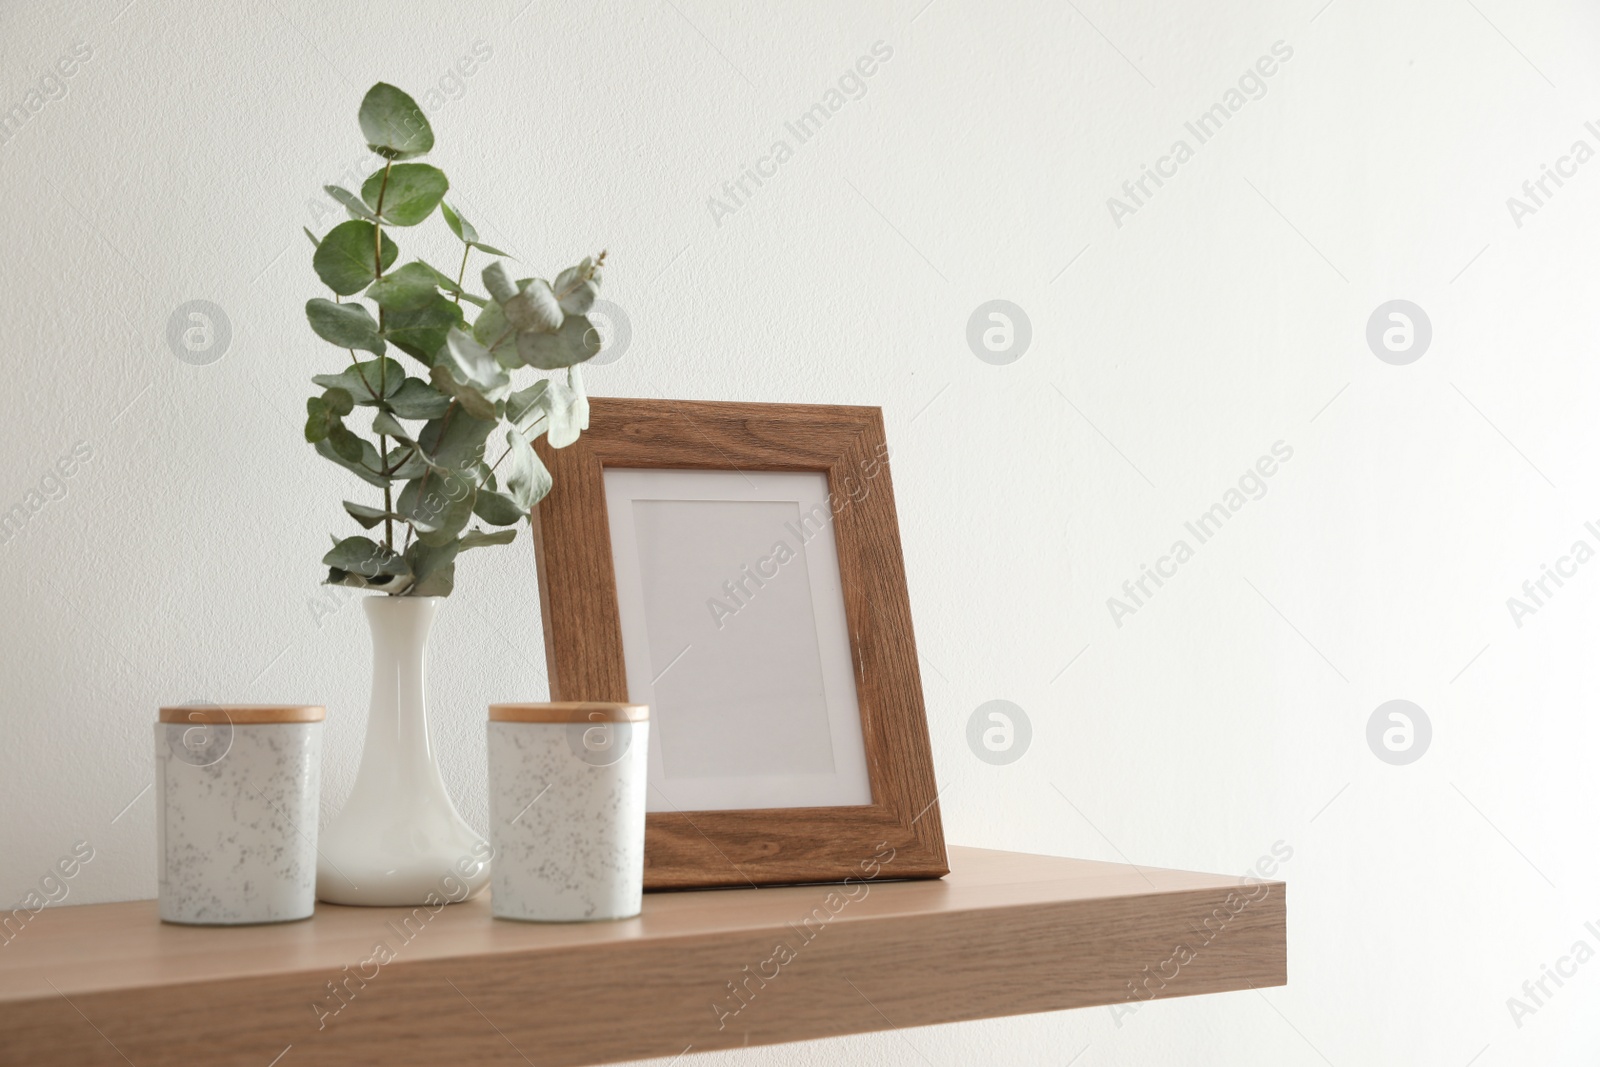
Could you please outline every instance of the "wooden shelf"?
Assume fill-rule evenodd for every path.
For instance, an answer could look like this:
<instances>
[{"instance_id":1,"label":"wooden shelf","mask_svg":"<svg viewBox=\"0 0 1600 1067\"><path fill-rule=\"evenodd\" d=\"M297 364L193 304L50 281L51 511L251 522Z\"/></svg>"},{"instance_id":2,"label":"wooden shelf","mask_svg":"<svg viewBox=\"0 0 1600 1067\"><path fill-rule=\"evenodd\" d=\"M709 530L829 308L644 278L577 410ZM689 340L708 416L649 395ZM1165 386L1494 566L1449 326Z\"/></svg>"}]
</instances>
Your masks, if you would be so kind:
<instances>
[{"instance_id":1,"label":"wooden shelf","mask_svg":"<svg viewBox=\"0 0 1600 1067\"><path fill-rule=\"evenodd\" d=\"M321 906L310 921L276 926L200 928L161 924L153 901L44 909L0 948L0 1064L193 1065L304 1067L308 1065L592 1064L1121 1002L1135 995L1168 997L1286 983L1286 908L1283 882L1242 885L1232 877L953 847L944 880L651 894L641 918L617 923L545 926L491 920L485 899L430 911Z\"/></svg>"}]
</instances>

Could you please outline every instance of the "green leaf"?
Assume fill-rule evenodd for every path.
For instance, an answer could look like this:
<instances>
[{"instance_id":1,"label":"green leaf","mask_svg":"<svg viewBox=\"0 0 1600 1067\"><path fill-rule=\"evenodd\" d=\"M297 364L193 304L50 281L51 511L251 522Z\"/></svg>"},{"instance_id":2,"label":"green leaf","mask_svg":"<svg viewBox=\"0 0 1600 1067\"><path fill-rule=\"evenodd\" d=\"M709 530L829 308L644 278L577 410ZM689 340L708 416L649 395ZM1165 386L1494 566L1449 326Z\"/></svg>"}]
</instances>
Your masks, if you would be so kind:
<instances>
[{"instance_id":1,"label":"green leaf","mask_svg":"<svg viewBox=\"0 0 1600 1067\"><path fill-rule=\"evenodd\" d=\"M379 195L382 194L381 215L386 223L398 226L412 226L424 221L439 204L448 187L448 179L443 172L427 164L411 163L392 165L371 175L362 186L361 197L373 211L379 211Z\"/></svg>"},{"instance_id":2,"label":"green leaf","mask_svg":"<svg viewBox=\"0 0 1600 1067\"><path fill-rule=\"evenodd\" d=\"M574 364L568 368L568 385L574 396L573 407L573 418L579 431L589 429L590 408L589 403L580 373L580 365Z\"/></svg>"},{"instance_id":3,"label":"green leaf","mask_svg":"<svg viewBox=\"0 0 1600 1067\"><path fill-rule=\"evenodd\" d=\"M414 583L408 592L415 596L447 596L453 591L454 561L460 549L460 542L454 540L436 547L419 541L412 544L406 553L406 559L414 576Z\"/></svg>"},{"instance_id":4,"label":"green leaf","mask_svg":"<svg viewBox=\"0 0 1600 1067\"><path fill-rule=\"evenodd\" d=\"M326 389L322 398L328 409L341 417L352 413L354 405L353 397L346 389L338 387Z\"/></svg>"},{"instance_id":5,"label":"green leaf","mask_svg":"<svg viewBox=\"0 0 1600 1067\"><path fill-rule=\"evenodd\" d=\"M356 195L338 186L329 185L324 187L325 191L334 199L344 206L354 218L375 222L380 221L378 215L371 209Z\"/></svg>"},{"instance_id":6,"label":"green leaf","mask_svg":"<svg viewBox=\"0 0 1600 1067\"><path fill-rule=\"evenodd\" d=\"M397 311L413 309L427 303L437 292L437 281L433 269L418 261L413 261L377 279L369 286L364 295L386 311Z\"/></svg>"},{"instance_id":7,"label":"green leaf","mask_svg":"<svg viewBox=\"0 0 1600 1067\"><path fill-rule=\"evenodd\" d=\"M526 363L540 369L549 370L569 366L583 362L598 354L601 348L600 335L587 318L581 315L570 315L563 321L559 330L554 333L520 332L517 336L518 353Z\"/></svg>"},{"instance_id":8,"label":"green leaf","mask_svg":"<svg viewBox=\"0 0 1600 1067\"><path fill-rule=\"evenodd\" d=\"M386 519L405 521L401 515L349 501L344 501L343 505L348 514L365 529L372 529Z\"/></svg>"},{"instance_id":9,"label":"green leaf","mask_svg":"<svg viewBox=\"0 0 1600 1067\"><path fill-rule=\"evenodd\" d=\"M487 488L480 488L477 494L473 510L477 516L492 525L501 526L512 526L528 517L528 511L520 507L515 500L503 493Z\"/></svg>"},{"instance_id":10,"label":"green leaf","mask_svg":"<svg viewBox=\"0 0 1600 1067\"><path fill-rule=\"evenodd\" d=\"M401 575L379 575L370 579L356 573L345 571L339 568L330 568L325 584L345 586L355 588L369 588L392 595L401 595L412 585L412 576L408 573Z\"/></svg>"},{"instance_id":11,"label":"green leaf","mask_svg":"<svg viewBox=\"0 0 1600 1067\"><path fill-rule=\"evenodd\" d=\"M328 575L323 584L356 588L365 588L367 584L364 578L336 568L330 568Z\"/></svg>"},{"instance_id":12,"label":"green leaf","mask_svg":"<svg viewBox=\"0 0 1600 1067\"><path fill-rule=\"evenodd\" d=\"M451 295L460 297L481 308L489 305L489 301L472 293L467 292L452 278L428 264L419 260L420 263L433 273L435 284L440 288Z\"/></svg>"},{"instance_id":13,"label":"green leaf","mask_svg":"<svg viewBox=\"0 0 1600 1067\"><path fill-rule=\"evenodd\" d=\"M550 383L548 379L540 379L528 388L514 393L507 400L505 416L511 423L531 439L538 435L532 430L534 423L544 415L544 397Z\"/></svg>"},{"instance_id":14,"label":"green leaf","mask_svg":"<svg viewBox=\"0 0 1600 1067\"><path fill-rule=\"evenodd\" d=\"M503 402L510 391L510 379L508 374L485 348L461 329L452 329L437 356L432 371L433 382L436 388L455 397L469 414L479 419L498 420Z\"/></svg>"},{"instance_id":15,"label":"green leaf","mask_svg":"<svg viewBox=\"0 0 1600 1067\"><path fill-rule=\"evenodd\" d=\"M434 389L419 378L407 378L398 390L388 398L388 405L399 418L427 420L440 417L449 409L450 397Z\"/></svg>"},{"instance_id":16,"label":"green leaf","mask_svg":"<svg viewBox=\"0 0 1600 1067\"><path fill-rule=\"evenodd\" d=\"M308 228L302 227L303 231L315 248L320 247L320 241Z\"/></svg>"},{"instance_id":17,"label":"green leaf","mask_svg":"<svg viewBox=\"0 0 1600 1067\"><path fill-rule=\"evenodd\" d=\"M419 539L431 546L441 546L455 539L471 520L477 487L464 476L433 473L407 483L396 502L396 510L411 523Z\"/></svg>"},{"instance_id":18,"label":"green leaf","mask_svg":"<svg viewBox=\"0 0 1600 1067\"><path fill-rule=\"evenodd\" d=\"M592 260L586 257L579 266L569 268L558 275L552 287L562 310L567 314L584 315L593 305L598 295L599 285L598 276L594 269Z\"/></svg>"},{"instance_id":19,"label":"green leaf","mask_svg":"<svg viewBox=\"0 0 1600 1067\"><path fill-rule=\"evenodd\" d=\"M510 447L507 468L504 479L506 494L524 513L529 512L548 492L552 484L551 476L531 448L527 439L513 428L507 431L507 442Z\"/></svg>"},{"instance_id":20,"label":"green leaf","mask_svg":"<svg viewBox=\"0 0 1600 1067\"><path fill-rule=\"evenodd\" d=\"M398 446L390 450L384 459L385 468L392 471L390 477L396 480L407 480L418 477L425 473L429 468L419 449L408 444Z\"/></svg>"},{"instance_id":21,"label":"green leaf","mask_svg":"<svg viewBox=\"0 0 1600 1067\"><path fill-rule=\"evenodd\" d=\"M387 348L378 333L378 326L366 309L358 304L341 304L321 298L313 298L306 303L305 312L312 329L323 339L341 348L365 350L381 356Z\"/></svg>"},{"instance_id":22,"label":"green leaf","mask_svg":"<svg viewBox=\"0 0 1600 1067\"><path fill-rule=\"evenodd\" d=\"M477 231L460 213L446 204L441 204L441 212L444 216L447 224L453 233L467 245L491 255L509 257L509 253L483 244Z\"/></svg>"},{"instance_id":23,"label":"green leaf","mask_svg":"<svg viewBox=\"0 0 1600 1067\"><path fill-rule=\"evenodd\" d=\"M463 535L460 542L460 550L464 551L470 549L487 546L508 544L515 540L518 532L514 529L505 529L500 531L490 532L474 530Z\"/></svg>"},{"instance_id":24,"label":"green leaf","mask_svg":"<svg viewBox=\"0 0 1600 1067\"><path fill-rule=\"evenodd\" d=\"M428 153L434 146L434 135L422 110L410 96L392 85L379 82L368 91L361 104L359 114L360 126L370 148L379 155L392 160L406 159Z\"/></svg>"},{"instance_id":25,"label":"green leaf","mask_svg":"<svg viewBox=\"0 0 1600 1067\"><path fill-rule=\"evenodd\" d=\"M518 285L512 280L503 263L495 262L484 268L481 275L486 289L494 300L502 305L514 298L520 290Z\"/></svg>"},{"instance_id":26,"label":"green leaf","mask_svg":"<svg viewBox=\"0 0 1600 1067\"><path fill-rule=\"evenodd\" d=\"M304 430L305 440L315 444L326 440L334 427L340 425L339 414L330 408L325 396L309 397L306 403L307 419Z\"/></svg>"},{"instance_id":27,"label":"green leaf","mask_svg":"<svg viewBox=\"0 0 1600 1067\"><path fill-rule=\"evenodd\" d=\"M580 390L573 389L570 385L551 380L541 404L548 421L547 440L552 448L563 448L576 441L587 422L587 400Z\"/></svg>"},{"instance_id":28,"label":"green leaf","mask_svg":"<svg viewBox=\"0 0 1600 1067\"><path fill-rule=\"evenodd\" d=\"M359 575L370 580L381 575L398 576L410 573L410 567L402 556L365 537L353 536L339 541L323 558L322 562L330 567Z\"/></svg>"},{"instance_id":29,"label":"green leaf","mask_svg":"<svg viewBox=\"0 0 1600 1067\"><path fill-rule=\"evenodd\" d=\"M412 433L388 412L380 410L375 416L372 425L372 432L392 437L403 442L409 442L413 440Z\"/></svg>"},{"instance_id":30,"label":"green leaf","mask_svg":"<svg viewBox=\"0 0 1600 1067\"><path fill-rule=\"evenodd\" d=\"M313 266L321 280L336 293L343 296L353 295L367 287L377 276L374 261L374 245L376 229L372 223L362 220L350 220L335 227L322 239L313 257ZM382 266L386 271L398 256L398 248L386 234L381 237Z\"/></svg>"},{"instance_id":31,"label":"green leaf","mask_svg":"<svg viewBox=\"0 0 1600 1067\"><path fill-rule=\"evenodd\" d=\"M511 329L499 304L490 301L477 318L473 327L473 336L477 342L489 348L499 362L510 370L526 365L516 353L516 340L515 331Z\"/></svg>"},{"instance_id":32,"label":"green leaf","mask_svg":"<svg viewBox=\"0 0 1600 1067\"><path fill-rule=\"evenodd\" d=\"M432 466L451 472L466 471L483 461L487 441L497 424L493 421L478 419L457 407L442 418L428 422L418 438L418 443Z\"/></svg>"},{"instance_id":33,"label":"green leaf","mask_svg":"<svg viewBox=\"0 0 1600 1067\"><path fill-rule=\"evenodd\" d=\"M371 447L365 439L349 430L340 423L332 427L327 438L327 442L338 456L347 462L354 463L362 461L365 457L365 450Z\"/></svg>"},{"instance_id":34,"label":"green leaf","mask_svg":"<svg viewBox=\"0 0 1600 1067\"><path fill-rule=\"evenodd\" d=\"M436 292L431 299L417 307L386 313L383 336L403 351L415 357L425 365L431 366L443 345L451 329L464 325L464 318L459 306Z\"/></svg>"},{"instance_id":35,"label":"green leaf","mask_svg":"<svg viewBox=\"0 0 1600 1067\"><path fill-rule=\"evenodd\" d=\"M374 405L380 393L389 398L399 391L405 379L404 369L398 361L390 358L381 358L355 364L347 368L341 374L313 376L312 381L326 389L341 389L348 392L357 405Z\"/></svg>"},{"instance_id":36,"label":"green leaf","mask_svg":"<svg viewBox=\"0 0 1600 1067\"><path fill-rule=\"evenodd\" d=\"M388 485L388 479L381 474L380 461L375 447L365 440L340 426L330 432L330 437L316 442L315 449L319 454L354 473L368 483L380 487ZM359 450L359 458L354 460L348 459L338 451L338 447L344 447L348 452L351 440L355 441ZM340 437L340 445L336 447L333 437Z\"/></svg>"},{"instance_id":37,"label":"green leaf","mask_svg":"<svg viewBox=\"0 0 1600 1067\"><path fill-rule=\"evenodd\" d=\"M484 284L502 310L507 323L519 332L526 331L550 332L559 329L563 320L563 312L548 283L538 279L513 283L503 264L497 261L485 269L482 274Z\"/></svg>"},{"instance_id":38,"label":"green leaf","mask_svg":"<svg viewBox=\"0 0 1600 1067\"><path fill-rule=\"evenodd\" d=\"M447 204L441 204L441 212L448 226L455 235L466 244L475 244L478 239L477 231L456 211Z\"/></svg>"}]
</instances>

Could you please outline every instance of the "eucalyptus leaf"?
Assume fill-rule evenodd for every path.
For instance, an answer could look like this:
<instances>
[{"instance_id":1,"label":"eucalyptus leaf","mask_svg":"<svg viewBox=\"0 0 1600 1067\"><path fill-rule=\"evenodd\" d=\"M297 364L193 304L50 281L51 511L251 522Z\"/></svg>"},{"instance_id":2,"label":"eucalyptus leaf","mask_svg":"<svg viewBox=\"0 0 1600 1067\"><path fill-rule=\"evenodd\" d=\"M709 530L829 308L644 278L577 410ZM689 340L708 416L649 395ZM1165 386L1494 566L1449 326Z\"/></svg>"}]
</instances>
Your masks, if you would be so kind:
<instances>
[{"instance_id":1,"label":"eucalyptus leaf","mask_svg":"<svg viewBox=\"0 0 1600 1067\"><path fill-rule=\"evenodd\" d=\"M585 390L580 372L580 365L574 364L568 368L568 385L575 397L573 404L573 417L579 431L587 430L589 426L590 410L589 400Z\"/></svg>"},{"instance_id":2,"label":"eucalyptus leaf","mask_svg":"<svg viewBox=\"0 0 1600 1067\"><path fill-rule=\"evenodd\" d=\"M447 225L456 236L465 243L469 245L475 244L478 240L478 234L474 227L447 203L441 203L441 212Z\"/></svg>"},{"instance_id":3,"label":"eucalyptus leaf","mask_svg":"<svg viewBox=\"0 0 1600 1067\"><path fill-rule=\"evenodd\" d=\"M502 263L496 262L483 272L484 284L503 311L506 322L519 333L523 331L551 332L559 329L563 320L563 311L548 283L538 279L512 283Z\"/></svg>"},{"instance_id":4,"label":"eucalyptus leaf","mask_svg":"<svg viewBox=\"0 0 1600 1067\"><path fill-rule=\"evenodd\" d=\"M322 398L328 409L337 415L344 416L352 413L354 406L354 401L350 392L343 388L335 387L326 390Z\"/></svg>"},{"instance_id":5,"label":"eucalyptus leaf","mask_svg":"<svg viewBox=\"0 0 1600 1067\"><path fill-rule=\"evenodd\" d=\"M488 351L461 329L452 329L437 356L432 371L434 385L441 391L449 393L459 401L469 414L477 418L491 421L498 418L504 401L510 390L510 377Z\"/></svg>"},{"instance_id":6,"label":"eucalyptus leaf","mask_svg":"<svg viewBox=\"0 0 1600 1067\"><path fill-rule=\"evenodd\" d=\"M507 442L510 450L504 481L506 494L525 513L530 511L548 492L552 484L551 476L532 449L526 437L516 430L507 430Z\"/></svg>"},{"instance_id":7,"label":"eucalyptus leaf","mask_svg":"<svg viewBox=\"0 0 1600 1067\"><path fill-rule=\"evenodd\" d=\"M340 423L336 423L330 430L325 442L330 446L338 457L348 463L360 463L366 458L366 450L372 447L365 439L354 433Z\"/></svg>"},{"instance_id":8,"label":"eucalyptus leaf","mask_svg":"<svg viewBox=\"0 0 1600 1067\"><path fill-rule=\"evenodd\" d=\"M437 547L418 541L407 550L406 557L414 577L414 584L409 591L412 596L447 596L453 591L454 571L454 561L460 549L460 543L456 540Z\"/></svg>"},{"instance_id":9,"label":"eucalyptus leaf","mask_svg":"<svg viewBox=\"0 0 1600 1067\"><path fill-rule=\"evenodd\" d=\"M475 499L474 510L475 514L486 522L498 526L512 526L528 517L528 510L523 508L508 495L489 488L480 488Z\"/></svg>"},{"instance_id":10,"label":"eucalyptus leaf","mask_svg":"<svg viewBox=\"0 0 1600 1067\"><path fill-rule=\"evenodd\" d=\"M497 261L485 267L481 274L485 287L493 300L502 305L514 298L520 290L518 286L511 278L503 263Z\"/></svg>"},{"instance_id":11,"label":"eucalyptus leaf","mask_svg":"<svg viewBox=\"0 0 1600 1067\"><path fill-rule=\"evenodd\" d=\"M436 390L419 378L406 378L399 389L388 398L388 406L399 418L428 420L442 416L449 407L451 397Z\"/></svg>"},{"instance_id":12,"label":"eucalyptus leaf","mask_svg":"<svg viewBox=\"0 0 1600 1067\"><path fill-rule=\"evenodd\" d=\"M517 354L515 332L509 325L499 304L491 301L478 316L473 327L473 337L481 344L489 348L499 362L510 370L526 365Z\"/></svg>"},{"instance_id":13,"label":"eucalyptus leaf","mask_svg":"<svg viewBox=\"0 0 1600 1067\"><path fill-rule=\"evenodd\" d=\"M584 315L593 305L598 295L599 284L590 278L593 262L587 258L579 266L566 269L557 276L552 287L562 310L567 314Z\"/></svg>"},{"instance_id":14,"label":"eucalyptus leaf","mask_svg":"<svg viewBox=\"0 0 1600 1067\"><path fill-rule=\"evenodd\" d=\"M337 568L330 568L328 574L323 584L356 588L366 588L368 583L361 576L350 573Z\"/></svg>"},{"instance_id":15,"label":"eucalyptus leaf","mask_svg":"<svg viewBox=\"0 0 1600 1067\"><path fill-rule=\"evenodd\" d=\"M434 135L423 111L409 95L392 85L380 82L369 89L360 106L359 123L370 149L390 160L407 159L427 153L434 147Z\"/></svg>"},{"instance_id":16,"label":"eucalyptus leaf","mask_svg":"<svg viewBox=\"0 0 1600 1067\"><path fill-rule=\"evenodd\" d=\"M473 247L489 255L512 258L511 254L494 247L478 242L473 242Z\"/></svg>"},{"instance_id":17,"label":"eucalyptus leaf","mask_svg":"<svg viewBox=\"0 0 1600 1067\"><path fill-rule=\"evenodd\" d=\"M550 384L549 379L540 379L526 389L515 392L507 399L505 416L511 423L531 439L537 436L532 428L537 419L544 417L544 398Z\"/></svg>"},{"instance_id":18,"label":"eucalyptus leaf","mask_svg":"<svg viewBox=\"0 0 1600 1067\"><path fill-rule=\"evenodd\" d=\"M546 436L548 442L552 448L563 448L575 442L579 437L583 422L587 420L587 400L569 385L551 379L541 404L548 420Z\"/></svg>"},{"instance_id":19,"label":"eucalyptus leaf","mask_svg":"<svg viewBox=\"0 0 1600 1067\"><path fill-rule=\"evenodd\" d=\"M307 228L302 226L302 230L315 248L320 247L320 240Z\"/></svg>"},{"instance_id":20,"label":"eucalyptus leaf","mask_svg":"<svg viewBox=\"0 0 1600 1067\"><path fill-rule=\"evenodd\" d=\"M379 217L361 198L341 187L332 185L324 186L325 193L342 204L354 218L366 220L372 222L380 222Z\"/></svg>"},{"instance_id":21,"label":"eucalyptus leaf","mask_svg":"<svg viewBox=\"0 0 1600 1067\"><path fill-rule=\"evenodd\" d=\"M354 461L347 459L336 450L332 441L326 438L315 443L315 450L321 455L354 473L368 483L380 487L387 485L389 480L382 475L377 450L370 443L344 429L343 433L360 442L361 448L360 458Z\"/></svg>"},{"instance_id":22,"label":"eucalyptus leaf","mask_svg":"<svg viewBox=\"0 0 1600 1067\"><path fill-rule=\"evenodd\" d=\"M439 204L449 185L445 173L427 164L415 163L393 164L371 175L362 186L361 199L389 225L412 226L424 221Z\"/></svg>"},{"instance_id":23,"label":"eucalyptus leaf","mask_svg":"<svg viewBox=\"0 0 1600 1067\"><path fill-rule=\"evenodd\" d=\"M466 291L452 278L428 264L419 260L420 263L433 273L436 285L450 295L459 297L481 308L490 306L490 301L475 294Z\"/></svg>"},{"instance_id":24,"label":"eucalyptus leaf","mask_svg":"<svg viewBox=\"0 0 1600 1067\"><path fill-rule=\"evenodd\" d=\"M433 269L417 260L386 274L371 283L364 295L387 312L410 310L428 303L437 293L437 280Z\"/></svg>"},{"instance_id":25,"label":"eucalyptus leaf","mask_svg":"<svg viewBox=\"0 0 1600 1067\"><path fill-rule=\"evenodd\" d=\"M341 389L347 391L357 405L375 405L379 396L390 397L399 391L405 380L404 369L399 361L385 357L351 365L338 375L314 375L311 381L327 389Z\"/></svg>"},{"instance_id":26,"label":"eucalyptus leaf","mask_svg":"<svg viewBox=\"0 0 1600 1067\"><path fill-rule=\"evenodd\" d=\"M515 540L518 532L514 529L505 529L499 531L489 532L475 530L465 533L460 540L460 550L464 551L469 549L494 545L508 544Z\"/></svg>"},{"instance_id":27,"label":"eucalyptus leaf","mask_svg":"<svg viewBox=\"0 0 1600 1067\"><path fill-rule=\"evenodd\" d=\"M409 442L413 440L411 431L400 423L390 412L380 410L373 419L372 432L392 437L403 442Z\"/></svg>"},{"instance_id":28,"label":"eucalyptus leaf","mask_svg":"<svg viewBox=\"0 0 1600 1067\"><path fill-rule=\"evenodd\" d=\"M331 408L324 396L310 397L306 402L307 418L304 429L304 436L307 441L314 444L325 441L335 427L340 425L339 413Z\"/></svg>"},{"instance_id":29,"label":"eucalyptus leaf","mask_svg":"<svg viewBox=\"0 0 1600 1067\"><path fill-rule=\"evenodd\" d=\"M313 298L307 302L305 310L308 321L319 337L341 348L365 350L381 356L387 347L378 333L378 325L364 307L358 304L341 304L321 298Z\"/></svg>"},{"instance_id":30,"label":"eucalyptus leaf","mask_svg":"<svg viewBox=\"0 0 1600 1067\"><path fill-rule=\"evenodd\" d=\"M313 266L321 280L336 293L342 296L354 295L367 287L377 276L374 261L376 229L372 222L361 220L350 220L335 227L322 239L313 257ZM398 248L386 234L380 237L382 267L386 271L398 256Z\"/></svg>"},{"instance_id":31,"label":"eucalyptus leaf","mask_svg":"<svg viewBox=\"0 0 1600 1067\"><path fill-rule=\"evenodd\" d=\"M411 573L411 569L404 557L365 537L354 536L340 540L321 560L325 565L359 575L369 580L381 575L399 576Z\"/></svg>"},{"instance_id":32,"label":"eucalyptus leaf","mask_svg":"<svg viewBox=\"0 0 1600 1067\"><path fill-rule=\"evenodd\" d=\"M384 458L385 468L391 472L389 477L399 482L422 476L429 468L419 449L412 444L395 446Z\"/></svg>"},{"instance_id":33,"label":"eucalyptus leaf","mask_svg":"<svg viewBox=\"0 0 1600 1067\"><path fill-rule=\"evenodd\" d=\"M459 305L436 293L428 301L414 308L386 313L383 336L397 347L421 361L424 365L431 366L451 329L465 324Z\"/></svg>"},{"instance_id":34,"label":"eucalyptus leaf","mask_svg":"<svg viewBox=\"0 0 1600 1067\"><path fill-rule=\"evenodd\" d=\"M337 568L330 568L326 584L372 589L392 595L401 595L412 585L412 576L408 573L400 575L390 575L382 574L369 578Z\"/></svg>"},{"instance_id":35,"label":"eucalyptus leaf","mask_svg":"<svg viewBox=\"0 0 1600 1067\"><path fill-rule=\"evenodd\" d=\"M472 518L477 487L464 477L429 472L421 478L407 483L396 502L396 510L407 518L424 544L440 546L458 537Z\"/></svg>"},{"instance_id":36,"label":"eucalyptus leaf","mask_svg":"<svg viewBox=\"0 0 1600 1067\"><path fill-rule=\"evenodd\" d=\"M586 361L598 353L601 348L600 334L587 318L581 315L570 315L563 321L559 330L554 333L519 332L517 336L518 353L526 363L540 369L548 370L566 367Z\"/></svg>"},{"instance_id":37,"label":"eucalyptus leaf","mask_svg":"<svg viewBox=\"0 0 1600 1067\"><path fill-rule=\"evenodd\" d=\"M476 418L457 407L441 418L429 422L418 437L419 446L433 467L454 472L465 471L483 460L487 441L496 426L496 422Z\"/></svg>"},{"instance_id":38,"label":"eucalyptus leaf","mask_svg":"<svg viewBox=\"0 0 1600 1067\"><path fill-rule=\"evenodd\" d=\"M362 528L371 529L380 524L386 519L404 521L402 516L378 508L374 508L347 500L342 503L346 511Z\"/></svg>"}]
</instances>

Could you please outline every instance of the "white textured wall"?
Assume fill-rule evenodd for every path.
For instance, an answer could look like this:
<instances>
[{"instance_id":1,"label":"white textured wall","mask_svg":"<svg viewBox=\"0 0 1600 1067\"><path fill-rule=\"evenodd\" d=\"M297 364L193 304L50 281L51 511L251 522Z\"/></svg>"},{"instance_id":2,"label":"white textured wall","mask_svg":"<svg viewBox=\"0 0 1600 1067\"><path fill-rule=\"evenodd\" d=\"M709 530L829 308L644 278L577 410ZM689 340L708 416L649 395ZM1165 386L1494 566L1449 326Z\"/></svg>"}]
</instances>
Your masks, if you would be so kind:
<instances>
[{"instance_id":1,"label":"white textured wall","mask_svg":"<svg viewBox=\"0 0 1600 1067\"><path fill-rule=\"evenodd\" d=\"M341 799L355 771L367 683L363 620L351 604L319 619L318 561L351 480L298 440L308 376L340 362L305 326L300 305L319 291L300 226L328 227L308 202L361 158L355 106L373 80L398 82L429 105L454 198L485 233L545 273L603 244L613 253L606 291L631 317L632 346L588 379L596 394L878 404L885 409L947 834L958 843L1241 873L1280 842L1290 849L1290 987L1160 1003L1123 1019L1099 1009L712 1056L724 1064L1040 1063L1119 1064L1579 1064L1600 1050L1600 962L1588 962L1519 1021L1505 1002L1583 941L1600 949L1594 789L1600 565L1585 565L1518 627L1505 602L1600 520L1595 412L1600 161L1589 162L1518 226L1505 202L1600 120L1600 13L1576 0L1299 0L818 3L774 7L696 0L228 4L7 3L0 13L0 107L39 105L0 147L0 345L7 363L0 509L22 505L28 521L1 545L0 900L18 899L80 837L97 852L69 887L72 903L154 894L150 727L156 704L190 699L322 701L330 707L326 795ZM483 825L483 705L546 692L530 543L467 559L435 644L435 727L449 781L469 819ZM1114 623L1107 600L1280 440L1294 456L1134 614ZM880 40L893 57L741 207L713 219L713 197ZM1432 348L1407 367L1380 363L1363 340L1372 309L1395 297L1415 301L1432 319ZM980 763L964 741L971 711L995 697L1017 702L1033 722L1032 749L1008 767ZM964 341L970 312L997 297L1026 309L1033 346L1010 366L981 363ZM1425 708L1435 735L1423 759L1390 767L1367 748L1367 717L1395 697ZM180 363L164 337L172 310L196 298L224 308L233 337L217 363ZM1280 40L1293 54L1206 145L1183 129ZM1118 227L1106 200L1181 137L1195 155ZM445 259L450 242L436 222L402 246ZM89 53L60 86L39 77L76 48Z\"/></svg>"}]
</instances>

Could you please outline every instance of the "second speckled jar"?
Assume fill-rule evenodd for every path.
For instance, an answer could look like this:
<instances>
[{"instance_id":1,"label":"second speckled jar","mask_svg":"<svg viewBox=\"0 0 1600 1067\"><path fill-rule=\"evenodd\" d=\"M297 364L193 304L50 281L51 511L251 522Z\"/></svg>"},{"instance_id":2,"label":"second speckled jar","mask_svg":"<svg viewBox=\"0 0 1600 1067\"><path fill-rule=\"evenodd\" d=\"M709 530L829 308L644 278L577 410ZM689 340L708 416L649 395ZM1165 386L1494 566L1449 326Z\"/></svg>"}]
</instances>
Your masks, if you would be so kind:
<instances>
[{"instance_id":1,"label":"second speckled jar","mask_svg":"<svg viewBox=\"0 0 1600 1067\"><path fill-rule=\"evenodd\" d=\"M159 911L163 921L186 924L227 925L290 921L311 917L315 903L322 726L326 711L321 706L197 705L162 707L155 731L158 849Z\"/></svg>"},{"instance_id":2,"label":"second speckled jar","mask_svg":"<svg viewBox=\"0 0 1600 1067\"><path fill-rule=\"evenodd\" d=\"M590 703L500 704L490 705L488 731L492 912L498 918L551 922L610 920L636 916L642 904L649 709L641 705Z\"/></svg>"}]
</instances>

